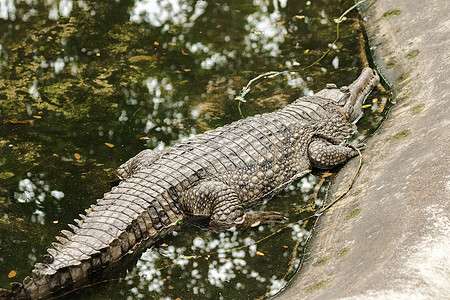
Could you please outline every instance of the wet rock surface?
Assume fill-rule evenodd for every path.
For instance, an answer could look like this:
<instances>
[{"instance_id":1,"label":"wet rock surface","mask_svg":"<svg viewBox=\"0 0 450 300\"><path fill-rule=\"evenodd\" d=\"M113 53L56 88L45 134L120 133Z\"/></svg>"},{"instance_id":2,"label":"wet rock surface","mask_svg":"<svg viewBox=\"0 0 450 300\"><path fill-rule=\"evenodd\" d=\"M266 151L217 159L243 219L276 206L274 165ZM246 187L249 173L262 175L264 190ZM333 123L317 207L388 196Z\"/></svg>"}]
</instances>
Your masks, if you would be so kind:
<instances>
[{"instance_id":1,"label":"wet rock surface","mask_svg":"<svg viewBox=\"0 0 450 300\"><path fill-rule=\"evenodd\" d=\"M450 167L449 147L450 143L450 53L447 49L450 45L450 2L443 0L416 2L405 0L369 0L361 10L375 63L381 75L394 91L394 98L398 101L385 122L372 138L368 140L363 156L363 166L350 192L319 219L315 236L310 245L310 253L302 269L277 299L450 299L450 176L448 171ZM334 199L346 190L358 165L356 158L345 166L338 176L328 199Z\"/></svg>"}]
</instances>

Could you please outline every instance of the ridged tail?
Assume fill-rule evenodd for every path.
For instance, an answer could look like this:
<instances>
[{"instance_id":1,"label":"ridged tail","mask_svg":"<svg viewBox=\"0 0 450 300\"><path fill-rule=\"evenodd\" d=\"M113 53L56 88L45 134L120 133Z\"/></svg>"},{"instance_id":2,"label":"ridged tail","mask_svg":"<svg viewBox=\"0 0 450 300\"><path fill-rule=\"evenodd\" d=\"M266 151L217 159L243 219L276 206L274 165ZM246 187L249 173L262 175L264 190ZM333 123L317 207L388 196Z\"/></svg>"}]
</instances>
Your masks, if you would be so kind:
<instances>
[{"instance_id":1,"label":"ridged tail","mask_svg":"<svg viewBox=\"0 0 450 300\"><path fill-rule=\"evenodd\" d=\"M44 257L45 263L37 263L31 277L26 277L23 283L13 283L11 291L0 289L0 299L44 299L66 293L83 285L86 281L94 279L106 269L113 268L127 260L126 257L138 255L145 249L153 244L159 239L169 234L181 226L183 215L172 198L167 188L159 186L152 187L147 174L136 174L114 188L87 211L85 216L80 214L82 220L75 220L77 225L71 225L72 231L63 230L62 234L66 237L57 237L58 243L53 243L53 248L48 249L48 253Z\"/></svg>"}]
</instances>

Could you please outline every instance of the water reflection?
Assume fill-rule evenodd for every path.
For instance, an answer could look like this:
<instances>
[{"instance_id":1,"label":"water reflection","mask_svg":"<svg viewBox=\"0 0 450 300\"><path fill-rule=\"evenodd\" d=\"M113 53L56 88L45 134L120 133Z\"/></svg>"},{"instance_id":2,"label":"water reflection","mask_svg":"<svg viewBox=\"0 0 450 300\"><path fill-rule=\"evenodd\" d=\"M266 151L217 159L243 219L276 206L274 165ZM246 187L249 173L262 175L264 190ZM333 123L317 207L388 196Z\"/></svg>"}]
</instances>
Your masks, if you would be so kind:
<instances>
[{"instance_id":1,"label":"water reflection","mask_svg":"<svg viewBox=\"0 0 450 300\"><path fill-rule=\"evenodd\" d=\"M0 286L5 287L12 281L22 280L44 253L54 236L108 189L110 174L123 161L145 148L153 148L158 151L196 134L240 118L236 97L249 80L268 71L280 71L283 75L267 80L253 88L240 107L244 116L276 110L302 95L309 95L331 81L343 86L355 78L362 66L354 32L359 30L356 19L349 19L341 27L341 38L326 58L309 69L303 70L320 57L335 37L335 20L353 1L230 1L226 3L214 1L22 1L0 0L0 275L15 270L18 275L14 278L0 277ZM276 293L290 278L300 263L303 247L310 233L312 223L297 222L310 214L304 207L314 208L322 202L325 185L318 186L318 179L312 175L291 186L273 201L263 205L262 209L282 211L289 219L286 223L260 227L246 232L213 233L192 227L165 239L145 253L121 281L114 280L73 294L70 298L91 299L127 298L190 299L242 299L259 298ZM374 103L361 123L361 133L368 134L382 120L387 101L386 95L378 94L379 101Z\"/></svg>"}]
</instances>

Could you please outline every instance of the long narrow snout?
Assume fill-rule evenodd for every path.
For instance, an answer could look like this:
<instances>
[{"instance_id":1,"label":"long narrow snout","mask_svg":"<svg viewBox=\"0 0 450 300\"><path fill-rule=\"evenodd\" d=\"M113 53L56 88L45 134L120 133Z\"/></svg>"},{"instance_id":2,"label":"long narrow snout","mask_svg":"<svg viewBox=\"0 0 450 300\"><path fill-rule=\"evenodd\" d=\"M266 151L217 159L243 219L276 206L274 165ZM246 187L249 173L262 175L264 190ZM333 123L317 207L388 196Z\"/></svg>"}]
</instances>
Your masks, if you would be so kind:
<instances>
[{"instance_id":1,"label":"long narrow snout","mask_svg":"<svg viewBox=\"0 0 450 300\"><path fill-rule=\"evenodd\" d=\"M364 68L358 78L350 85L339 88L334 84L328 84L326 88L315 94L315 95L333 100L338 106L340 106L350 122L354 122L358 120L362 114L362 104L372 90L379 82L379 77L375 70L368 68Z\"/></svg>"},{"instance_id":2,"label":"long narrow snout","mask_svg":"<svg viewBox=\"0 0 450 300\"><path fill-rule=\"evenodd\" d=\"M344 105L344 110L348 116L349 120L353 122L359 118L362 114L362 105L364 101L372 90L379 82L379 77L376 71L370 68L365 68L357 79L353 83L348 86L348 91L345 91L345 88L340 88L345 92L350 94L346 101Z\"/></svg>"}]
</instances>

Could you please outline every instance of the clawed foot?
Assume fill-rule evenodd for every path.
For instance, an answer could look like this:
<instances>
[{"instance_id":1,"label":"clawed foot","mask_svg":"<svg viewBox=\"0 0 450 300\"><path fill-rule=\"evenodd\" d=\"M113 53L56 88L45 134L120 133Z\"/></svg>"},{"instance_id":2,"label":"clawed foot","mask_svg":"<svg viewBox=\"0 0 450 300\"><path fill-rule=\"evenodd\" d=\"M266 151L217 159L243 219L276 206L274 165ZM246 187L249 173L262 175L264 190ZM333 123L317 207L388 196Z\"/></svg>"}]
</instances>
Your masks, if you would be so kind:
<instances>
[{"instance_id":1,"label":"clawed foot","mask_svg":"<svg viewBox=\"0 0 450 300\"><path fill-rule=\"evenodd\" d=\"M364 150L365 150L366 144L364 143L350 144L346 143L348 144L345 144L345 146L350 148L354 149L356 153L360 152Z\"/></svg>"},{"instance_id":2,"label":"clawed foot","mask_svg":"<svg viewBox=\"0 0 450 300\"><path fill-rule=\"evenodd\" d=\"M245 218L243 223L239 226L239 229L246 229L264 224L275 223L280 223L286 220L286 219L281 213L272 211L252 211L245 214Z\"/></svg>"}]
</instances>

